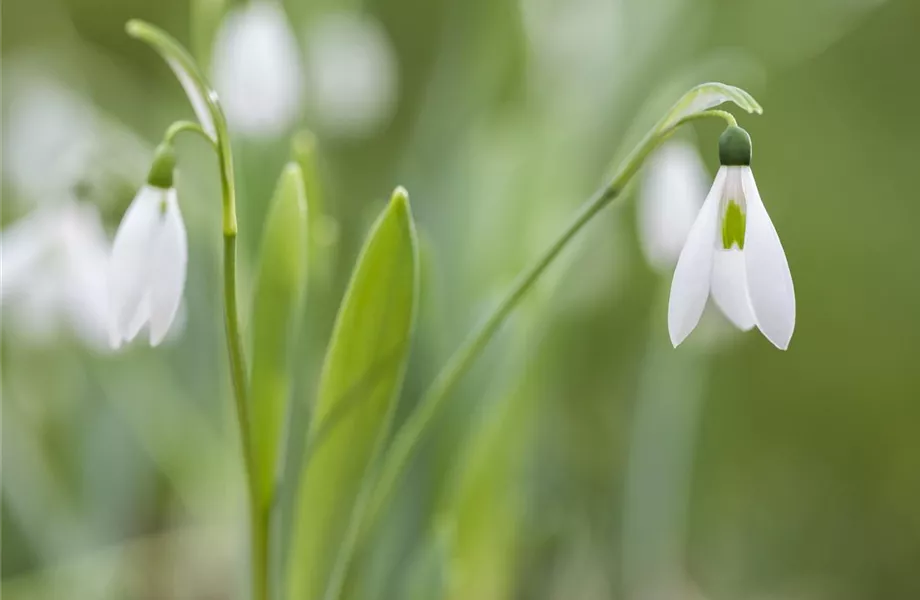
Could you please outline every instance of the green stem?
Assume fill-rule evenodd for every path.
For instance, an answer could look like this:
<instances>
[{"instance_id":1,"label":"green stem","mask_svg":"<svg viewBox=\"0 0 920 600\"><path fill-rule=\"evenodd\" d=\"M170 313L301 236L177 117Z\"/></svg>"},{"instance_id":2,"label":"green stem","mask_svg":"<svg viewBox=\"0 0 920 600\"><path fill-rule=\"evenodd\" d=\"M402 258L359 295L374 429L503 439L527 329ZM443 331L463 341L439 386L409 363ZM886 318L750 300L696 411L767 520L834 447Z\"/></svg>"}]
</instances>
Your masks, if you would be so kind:
<instances>
[{"instance_id":1,"label":"green stem","mask_svg":"<svg viewBox=\"0 0 920 600\"><path fill-rule=\"evenodd\" d=\"M179 133L186 132L196 133L208 142L209 146L216 149L215 142L204 130L198 123L190 121L180 120L171 124L164 135L164 141L172 143Z\"/></svg>"},{"instance_id":2,"label":"green stem","mask_svg":"<svg viewBox=\"0 0 920 600\"><path fill-rule=\"evenodd\" d=\"M236 278L237 240L236 200L231 149L225 121L222 112L213 110L218 137L216 145L219 160L222 192L222 222L224 242L224 286L225 322L230 370L245 466L250 509L251 563L251 600L268 600L268 560L270 513L271 499L266 507L259 502L254 473L248 391L248 372L244 353L238 306Z\"/></svg>"},{"instance_id":3,"label":"green stem","mask_svg":"<svg viewBox=\"0 0 920 600\"><path fill-rule=\"evenodd\" d=\"M151 45L167 62L176 75L201 119L200 110L203 104L214 123L215 136L210 136L200 124L187 121L176 122L165 132L168 141L184 131L194 132L208 139L218 158L222 193L222 226L224 241L224 285L225 323L231 377L240 435L249 498L252 545L252 600L264 600L268 599L267 578L269 521L270 509L259 506L254 475L249 413L247 370L245 361L238 309L236 283L236 241L237 235L236 196L230 140L225 117L217 97L188 51L171 36L162 30L148 23L134 19L125 24L128 34Z\"/></svg>"},{"instance_id":4,"label":"green stem","mask_svg":"<svg viewBox=\"0 0 920 600\"><path fill-rule=\"evenodd\" d=\"M445 403L446 399L520 301L573 238L604 208L620 195L629 181L639 170L647 157L680 126L694 120L711 117L721 118L730 124L735 124L734 116L724 111L712 110L696 113L682 119L667 129L655 128L644 138L624 162L610 183L597 191L582 207L570 223L536 261L520 275L508 293L486 320L480 324L448 361L427 391L417 407L396 434L386 455L367 510L363 516L361 530L363 535L377 521L410 457L428 427Z\"/></svg>"}]
</instances>

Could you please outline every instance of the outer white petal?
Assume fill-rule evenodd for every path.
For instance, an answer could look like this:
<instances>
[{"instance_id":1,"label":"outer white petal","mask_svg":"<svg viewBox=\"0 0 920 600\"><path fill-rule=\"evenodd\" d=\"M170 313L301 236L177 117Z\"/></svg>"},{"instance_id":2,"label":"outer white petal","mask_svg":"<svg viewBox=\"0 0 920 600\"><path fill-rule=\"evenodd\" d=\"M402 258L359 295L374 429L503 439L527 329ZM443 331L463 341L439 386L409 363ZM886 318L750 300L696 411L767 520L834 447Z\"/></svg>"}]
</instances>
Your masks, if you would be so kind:
<instances>
[{"instance_id":1,"label":"outer white petal","mask_svg":"<svg viewBox=\"0 0 920 600\"><path fill-rule=\"evenodd\" d=\"M726 250L718 249L714 252L711 288L713 298L725 316L738 328L744 331L752 329L755 325L755 320L748 295L745 267L745 258L742 251L736 249Z\"/></svg>"},{"instance_id":2,"label":"outer white petal","mask_svg":"<svg viewBox=\"0 0 920 600\"><path fill-rule=\"evenodd\" d=\"M131 320L122 330L122 337L121 341L127 343L132 341L138 334L143 327L150 319L150 291L147 290L141 300L136 311L133 315Z\"/></svg>"},{"instance_id":3,"label":"outer white petal","mask_svg":"<svg viewBox=\"0 0 920 600\"><path fill-rule=\"evenodd\" d=\"M150 312L150 343L154 346L158 345L165 336L177 313L181 300L186 278L187 262L187 234L178 204L175 189L169 189L167 196L166 212L160 215L160 223L156 237L150 249L150 259L151 263L149 292Z\"/></svg>"},{"instance_id":4,"label":"outer white petal","mask_svg":"<svg viewBox=\"0 0 920 600\"><path fill-rule=\"evenodd\" d=\"M640 240L645 255L652 267L662 270L673 268L678 258L706 195L707 175L703 164L695 148L686 142L669 141L651 157L649 165L646 169L637 211Z\"/></svg>"},{"instance_id":5,"label":"outer white petal","mask_svg":"<svg viewBox=\"0 0 920 600\"><path fill-rule=\"evenodd\" d=\"M765 209L750 168L745 168L741 176L746 205L746 226L744 250L749 296L758 328L777 347L784 350L788 347L795 325L795 299L793 283L786 256L777 233Z\"/></svg>"},{"instance_id":6,"label":"outer white petal","mask_svg":"<svg viewBox=\"0 0 920 600\"><path fill-rule=\"evenodd\" d=\"M28 291L30 284L34 279L43 259L52 248L56 240L53 213L39 210L34 212L14 223L0 233L0 262L2 269L0 276L0 304L9 297Z\"/></svg>"},{"instance_id":7,"label":"outer white petal","mask_svg":"<svg viewBox=\"0 0 920 600\"><path fill-rule=\"evenodd\" d=\"M176 76L184 90L201 125L205 131L213 140L217 139L216 127L205 97L205 91L187 74L185 70L172 59L164 58Z\"/></svg>"},{"instance_id":8,"label":"outer white petal","mask_svg":"<svg viewBox=\"0 0 920 600\"><path fill-rule=\"evenodd\" d=\"M671 342L675 347L681 343L696 326L704 309L709 295L712 264L718 227L720 201L726 180L727 172L723 166L718 172L712 187L695 221L679 258L672 282L669 301L668 323Z\"/></svg>"},{"instance_id":9,"label":"outer white petal","mask_svg":"<svg viewBox=\"0 0 920 600\"><path fill-rule=\"evenodd\" d=\"M161 204L165 197L166 191L150 186L144 186L140 190L123 218L115 237L113 244L110 268L110 285L112 320L112 343L117 347L115 340L131 340L131 325L136 323L142 310L142 302L148 290L151 242L157 232Z\"/></svg>"}]
</instances>

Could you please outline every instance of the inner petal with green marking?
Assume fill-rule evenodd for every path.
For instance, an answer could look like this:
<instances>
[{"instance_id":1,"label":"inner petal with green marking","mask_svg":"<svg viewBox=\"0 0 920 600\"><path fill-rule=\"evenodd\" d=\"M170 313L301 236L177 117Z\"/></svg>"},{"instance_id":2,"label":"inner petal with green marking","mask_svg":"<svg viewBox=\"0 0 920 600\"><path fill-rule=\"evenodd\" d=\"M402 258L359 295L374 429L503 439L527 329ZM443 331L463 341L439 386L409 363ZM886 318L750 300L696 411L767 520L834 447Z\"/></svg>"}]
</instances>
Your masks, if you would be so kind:
<instances>
[{"instance_id":1,"label":"inner petal with green marking","mask_svg":"<svg viewBox=\"0 0 920 600\"><path fill-rule=\"evenodd\" d=\"M735 244L738 249L743 249L746 219L745 215L740 206L733 200L727 200L725 210L722 222L722 238L723 248L727 250L731 249Z\"/></svg>"}]
</instances>

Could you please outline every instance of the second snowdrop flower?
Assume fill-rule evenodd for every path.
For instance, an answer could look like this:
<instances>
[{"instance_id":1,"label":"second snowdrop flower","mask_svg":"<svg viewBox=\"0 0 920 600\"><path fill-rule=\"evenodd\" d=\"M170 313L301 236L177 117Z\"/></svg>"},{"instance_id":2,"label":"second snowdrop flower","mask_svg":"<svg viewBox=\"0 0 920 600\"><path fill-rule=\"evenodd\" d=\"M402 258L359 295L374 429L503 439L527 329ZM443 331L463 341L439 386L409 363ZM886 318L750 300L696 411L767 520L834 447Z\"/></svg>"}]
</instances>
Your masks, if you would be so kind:
<instances>
[{"instance_id":1,"label":"second snowdrop flower","mask_svg":"<svg viewBox=\"0 0 920 600\"><path fill-rule=\"evenodd\" d=\"M172 147L165 142L158 149L146 184L140 189L120 224L113 245L110 268L111 316L111 343L115 348L134 339L145 324L149 325L149 343L155 347L163 340L177 314L185 285L187 264L187 237L173 182L175 159Z\"/></svg>"},{"instance_id":2,"label":"second snowdrop flower","mask_svg":"<svg viewBox=\"0 0 920 600\"><path fill-rule=\"evenodd\" d=\"M763 204L750 167L752 150L750 138L745 130L731 125L719 140L720 169L689 234L678 261L671 287L668 322L671 340L674 346L679 345L697 325L710 293L721 310L737 328L747 331L756 326L777 347L784 350L788 347L795 326L795 301L793 283L783 247Z\"/></svg>"},{"instance_id":3,"label":"second snowdrop flower","mask_svg":"<svg viewBox=\"0 0 920 600\"><path fill-rule=\"evenodd\" d=\"M303 90L303 79L299 47L282 6L277 0L257 0L244 7L230 11L217 36L215 44L213 69L214 85L221 97L230 124L244 134L252 136L273 136L284 132L299 116Z\"/></svg>"}]
</instances>

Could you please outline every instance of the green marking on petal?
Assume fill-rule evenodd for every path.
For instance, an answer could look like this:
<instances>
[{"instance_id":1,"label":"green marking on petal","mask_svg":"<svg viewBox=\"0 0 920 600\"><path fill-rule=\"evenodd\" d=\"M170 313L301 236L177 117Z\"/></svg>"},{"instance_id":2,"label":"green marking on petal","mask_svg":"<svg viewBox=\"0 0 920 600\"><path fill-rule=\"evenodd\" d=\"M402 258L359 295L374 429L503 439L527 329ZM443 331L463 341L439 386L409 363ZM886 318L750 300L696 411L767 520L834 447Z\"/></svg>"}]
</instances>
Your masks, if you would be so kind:
<instances>
[{"instance_id":1,"label":"green marking on petal","mask_svg":"<svg viewBox=\"0 0 920 600\"><path fill-rule=\"evenodd\" d=\"M744 241L746 218L739 205L735 202L730 200L727 205L723 219L722 232L723 249L730 250L734 244L740 249L744 249Z\"/></svg>"}]
</instances>

